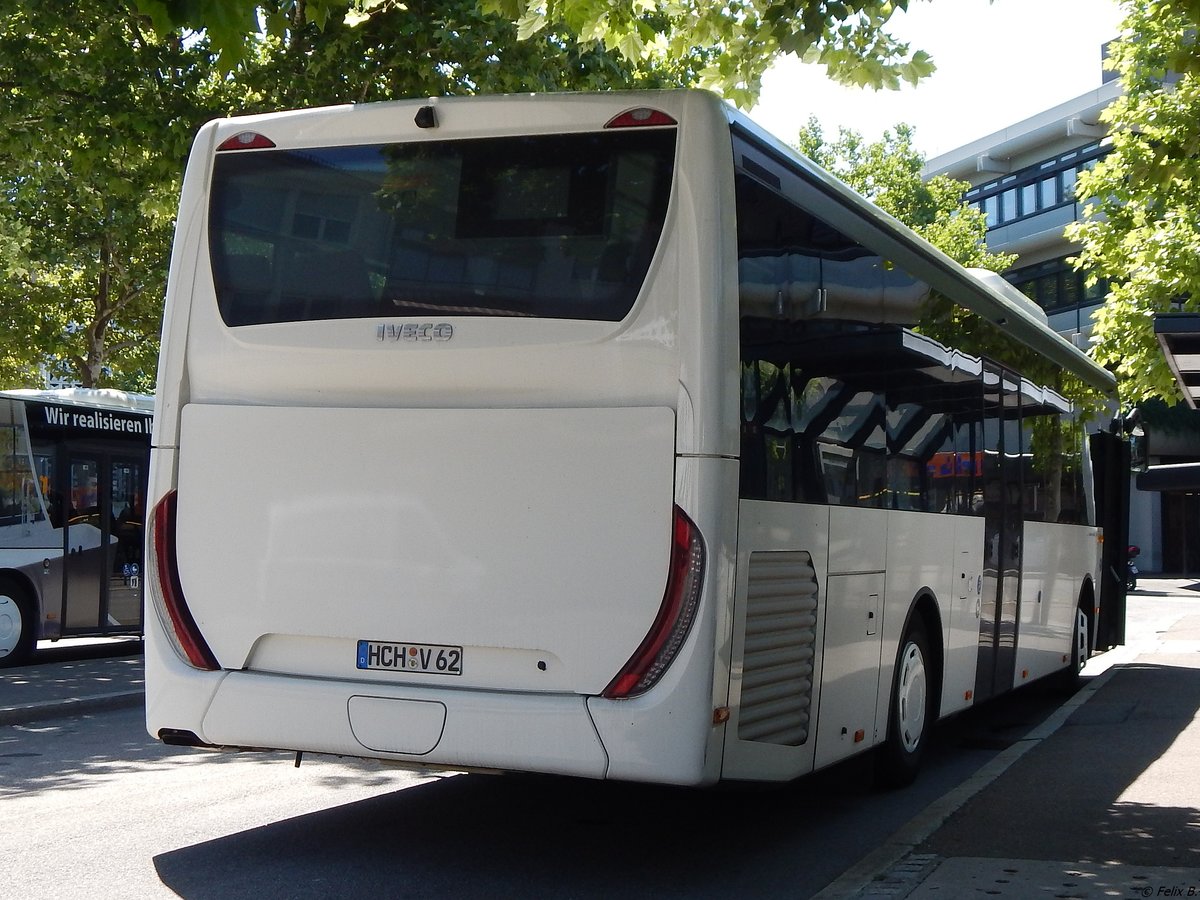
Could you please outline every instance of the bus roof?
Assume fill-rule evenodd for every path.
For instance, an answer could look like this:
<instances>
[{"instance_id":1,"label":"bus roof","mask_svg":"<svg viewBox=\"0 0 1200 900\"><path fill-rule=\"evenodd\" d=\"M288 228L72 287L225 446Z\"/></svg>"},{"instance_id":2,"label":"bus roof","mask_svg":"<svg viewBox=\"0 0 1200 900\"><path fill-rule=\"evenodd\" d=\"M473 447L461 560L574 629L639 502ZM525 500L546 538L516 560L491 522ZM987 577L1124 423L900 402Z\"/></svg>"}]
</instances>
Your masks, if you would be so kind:
<instances>
[{"instance_id":1,"label":"bus roof","mask_svg":"<svg viewBox=\"0 0 1200 900\"><path fill-rule=\"evenodd\" d=\"M1096 363L1078 348L1049 327L1044 312L1031 310L1028 303L1016 301L1008 290L995 284L993 277L981 276L959 264L895 218L877 207L829 173L728 105L724 104L730 125L753 138L757 143L798 167L811 186L841 208L844 218L839 218L838 227L860 242L885 255L937 290L1006 331L1056 364L1107 395L1116 395L1116 380L1113 374Z\"/></svg>"},{"instance_id":2,"label":"bus roof","mask_svg":"<svg viewBox=\"0 0 1200 900\"><path fill-rule=\"evenodd\" d=\"M26 401L92 408L99 408L153 414L154 410L154 396L111 389L79 388L65 388L63 389L19 389L0 391L0 396Z\"/></svg>"}]
</instances>

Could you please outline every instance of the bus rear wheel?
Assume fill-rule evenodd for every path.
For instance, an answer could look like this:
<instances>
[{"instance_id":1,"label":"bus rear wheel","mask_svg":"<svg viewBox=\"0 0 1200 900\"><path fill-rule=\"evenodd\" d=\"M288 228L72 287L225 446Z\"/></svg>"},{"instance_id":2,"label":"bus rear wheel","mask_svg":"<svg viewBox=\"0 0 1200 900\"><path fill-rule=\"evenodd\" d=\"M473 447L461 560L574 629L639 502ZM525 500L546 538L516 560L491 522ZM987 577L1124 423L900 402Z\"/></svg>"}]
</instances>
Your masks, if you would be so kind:
<instances>
[{"instance_id":1,"label":"bus rear wheel","mask_svg":"<svg viewBox=\"0 0 1200 900\"><path fill-rule=\"evenodd\" d=\"M0 667L19 665L27 659L34 646L35 619L28 593L10 578L0 578Z\"/></svg>"},{"instance_id":2,"label":"bus rear wheel","mask_svg":"<svg viewBox=\"0 0 1200 900\"><path fill-rule=\"evenodd\" d=\"M928 638L923 624L918 618L908 628L900 645L893 677L888 724L888 736L877 757L877 780L883 787L900 787L910 784L916 777L932 723L932 672Z\"/></svg>"},{"instance_id":3,"label":"bus rear wheel","mask_svg":"<svg viewBox=\"0 0 1200 900\"><path fill-rule=\"evenodd\" d=\"M1080 606L1077 610L1072 635L1071 655L1069 665L1053 677L1053 687L1060 692L1066 694L1073 694L1078 691L1082 684L1081 672L1090 654L1091 645L1089 620L1082 600Z\"/></svg>"}]
</instances>

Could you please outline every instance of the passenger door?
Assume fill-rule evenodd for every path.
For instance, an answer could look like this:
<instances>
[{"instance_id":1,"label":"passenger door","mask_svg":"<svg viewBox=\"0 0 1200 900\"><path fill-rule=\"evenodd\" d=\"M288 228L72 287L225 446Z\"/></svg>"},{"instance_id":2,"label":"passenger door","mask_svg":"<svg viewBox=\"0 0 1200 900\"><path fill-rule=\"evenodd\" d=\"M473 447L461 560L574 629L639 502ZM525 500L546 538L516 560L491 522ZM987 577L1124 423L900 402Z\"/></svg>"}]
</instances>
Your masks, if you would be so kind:
<instances>
[{"instance_id":1,"label":"passenger door","mask_svg":"<svg viewBox=\"0 0 1200 900\"><path fill-rule=\"evenodd\" d=\"M1013 687L1019 615L1023 532L1021 442L1020 381L1013 373L991 363L984 362L984 422L983 489L985 543L977 673L974 699L979 702Z\"/></svg>"},{"instance_id":2,"label":"passenger door","mask_svg":"<svg viewBox=\"0 0 1200 900\"><path fill-rule=\"evenodd\" d=\"M65 495L69 505L64 521L64 562L63 617L64 633L127 632L140 630L142 618L142 542L145 518L141 511L145 461L139 459L92 452L71 452L68 458Z\"/></svg>"}]
</instances>

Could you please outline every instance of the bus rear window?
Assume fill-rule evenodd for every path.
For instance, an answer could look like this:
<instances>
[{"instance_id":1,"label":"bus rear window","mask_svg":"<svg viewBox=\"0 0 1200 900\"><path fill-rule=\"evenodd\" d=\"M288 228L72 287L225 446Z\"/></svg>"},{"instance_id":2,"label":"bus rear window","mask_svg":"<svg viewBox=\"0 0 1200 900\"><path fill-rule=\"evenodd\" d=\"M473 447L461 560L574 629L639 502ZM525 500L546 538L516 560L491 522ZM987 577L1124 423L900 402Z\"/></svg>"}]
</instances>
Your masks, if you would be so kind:
<instances>
[{"instance_id":1,"label":"bus rear window","mask_svg":"<svg viewBox=\"0 0 1200 900\"><path fill-rule=\"evenodd\" d=\"M637 297L662 232L673 171L676 131L654 130L226 153L216 158L210 206L209 243L219 311L228 326L344 318L415 316L520 316L609 321L623 320Z\"/></svg>"}]
</instances>

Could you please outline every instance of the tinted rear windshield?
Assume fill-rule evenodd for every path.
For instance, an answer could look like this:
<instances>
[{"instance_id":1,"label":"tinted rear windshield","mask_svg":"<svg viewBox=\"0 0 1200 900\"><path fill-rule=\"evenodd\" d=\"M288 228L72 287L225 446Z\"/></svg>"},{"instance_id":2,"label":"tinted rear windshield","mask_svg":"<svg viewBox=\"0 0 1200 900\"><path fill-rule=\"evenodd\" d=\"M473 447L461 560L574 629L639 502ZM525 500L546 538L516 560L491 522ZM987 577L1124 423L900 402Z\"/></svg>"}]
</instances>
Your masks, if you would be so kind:
<instances>
[{"instance_id":1,"label":"tinted rear windshield","mask_svg":"<svg viewBox=\"0 0 1200 900\"><path fill-rule=\"evenodd\" d=\"M662 231L674 162L676 129L223 153L216 158L210 206L210 251L220 313L228 326L340 318L418 316L522 316L619 321L632 309Z\"/></svg>"}]
</instances>

